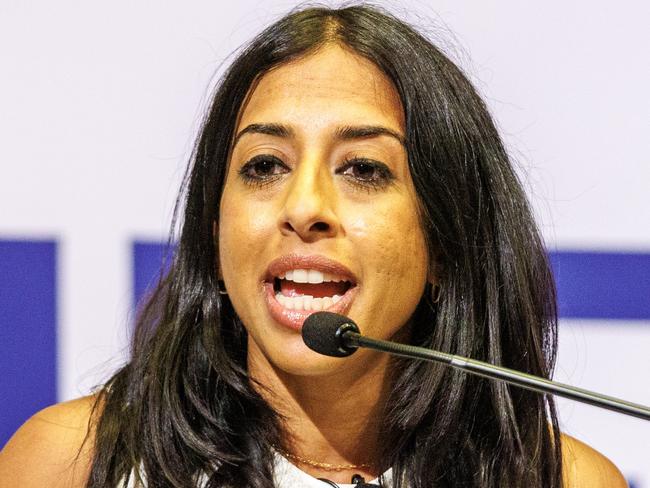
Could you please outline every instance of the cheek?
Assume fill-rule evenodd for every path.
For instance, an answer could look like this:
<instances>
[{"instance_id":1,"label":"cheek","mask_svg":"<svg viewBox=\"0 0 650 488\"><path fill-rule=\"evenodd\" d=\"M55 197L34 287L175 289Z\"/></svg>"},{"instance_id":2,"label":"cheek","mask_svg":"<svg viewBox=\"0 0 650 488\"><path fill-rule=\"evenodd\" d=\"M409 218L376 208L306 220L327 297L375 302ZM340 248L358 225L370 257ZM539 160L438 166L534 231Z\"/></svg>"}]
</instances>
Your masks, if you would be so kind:
<instances>
[{"instance_id":1,"label":"cheek","mask_svg":"<svg viewBox=\"0 0 650 488\"><path fill-rule=\"evenodd\" d=\"M418 217L412 206L393 202L376 206L364 213L356 215L354 219L350 221L348 228L349 238L355 242L367 260L373 264L373 270L383 277L387 283L404 280L412 281L415 286L419 286L426 278L428 266L428 253L425 240Z\"/></svg>"},{"instance_id":2,"label":"cheek","mask_svg":"<svg viewBox=\"0 0 650 488\"><path fill-rule=\"evenodd\" d=\"M219 258L223 273L232 276L231 272L241 269L246 263L253 264L248 256L255 255L257 250L256 243L263 244L272 232L274 219L272 219L267 208L262 205L252 205L249 200L225 189L221 200L218 230Z\"/></svg>"},{"instance_id":3,"label":"cheek","mask_svg":"<svg viewBox=\"0 0 650 488\"><path fill-rule=\"evenodd\" d=\"M222 272L228 273L232 267L231 265L233 260L232 250L237 249L231 244L238 239L237 233L239 229L237 225L233 225L237 222L241 209L237 205L233 205L233 200L229 198L227 190L225 190L221 201L218 228L218 245L219 259Z\"/></svg>"}]
</instances>

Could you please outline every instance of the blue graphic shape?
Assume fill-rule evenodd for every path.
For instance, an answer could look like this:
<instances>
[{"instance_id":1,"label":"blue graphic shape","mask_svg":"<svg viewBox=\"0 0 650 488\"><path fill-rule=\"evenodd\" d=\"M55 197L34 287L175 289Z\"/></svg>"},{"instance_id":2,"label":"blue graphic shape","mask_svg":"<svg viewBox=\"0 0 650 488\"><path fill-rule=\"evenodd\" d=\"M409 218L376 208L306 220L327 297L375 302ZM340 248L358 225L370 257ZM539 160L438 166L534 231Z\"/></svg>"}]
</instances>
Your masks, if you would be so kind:
<instances>
[{"instance_id":1,"label":"blue graphic shape","mask_svg":"<svg viewBox=\"0 0 650 488\"><path fill-rule=\"evenodd\" d=\"M638 253L559 251L550 253L550 258L554 271L558 292L559 316L566 318L609 319L629 319L646 320L650 319L650 254Z\"/></svg>"},{"instance_id":2,"label":"blue graphic shape","mask_svg":"<svg viewBox=\"0 0 650 488\"><path fill-rule=\"evenodd\" d=\"M151 293L167 268L169 262L169 258L172 254L173 248L170 249L167 245L156 242L134 241L132 245L133 259L133 302L135 309L139 306L149 293Z\"/></svg>"},{"instance_id":3,"label":"blue graphic shape","mask_svg":"<svg viewBox=\"0 0 650 488\"><path fill-rule=\"evenodd\" d=\"M57 246L55 241L34 241L0 240L0 447L4 445L16 429L28 418L37 411L57 401L56 322L56 264Z\"/></svg>"}]
</instances>

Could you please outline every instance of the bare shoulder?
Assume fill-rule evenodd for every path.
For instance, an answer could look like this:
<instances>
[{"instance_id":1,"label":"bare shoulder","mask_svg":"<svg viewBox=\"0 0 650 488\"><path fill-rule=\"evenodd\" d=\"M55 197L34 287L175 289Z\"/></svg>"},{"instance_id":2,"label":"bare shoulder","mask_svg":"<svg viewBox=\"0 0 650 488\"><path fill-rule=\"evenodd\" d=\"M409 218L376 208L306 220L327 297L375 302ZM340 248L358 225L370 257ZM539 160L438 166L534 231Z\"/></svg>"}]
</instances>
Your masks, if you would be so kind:
<instances>
[{"instance_id":1,"label":"bare shoulder","mask_svg":"<svg viewBox=\"0 0 650 488\"><path fill-rule=\"evenodd\" d=\"M562 448L564 479L564 485L568 488L588 487L593 488L627 488L628 484L618 468L606 457L586 444L566 434L562 434Z\"/></svg>"},{"instance_id":2,"label":"bare shoulder","mask_svg":"<svg viewBox=\"0 0 650 488\"><path fill-rule=\"evenodd\" d=\"M0 488L19 486L27 488L36 487L69 488L84 487L87 480L92 456L94 414L95 396L89 396L47 407L35 414L19 428L0 453Z\"/></svg>"}]
</instances>

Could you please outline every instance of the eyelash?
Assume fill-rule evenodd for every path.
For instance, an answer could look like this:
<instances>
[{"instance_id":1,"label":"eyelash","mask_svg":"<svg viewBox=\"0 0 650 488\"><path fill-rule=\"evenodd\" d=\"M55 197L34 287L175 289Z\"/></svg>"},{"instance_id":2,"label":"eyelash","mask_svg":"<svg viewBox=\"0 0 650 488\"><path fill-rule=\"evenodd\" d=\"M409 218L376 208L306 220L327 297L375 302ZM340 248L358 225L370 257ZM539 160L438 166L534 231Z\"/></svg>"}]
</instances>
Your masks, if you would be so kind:
<instances>
[{"instance_id":1,"label":"eyelash","mask_svg":"<svg viewBox=\"0 0 650 488\"><path fill-rule=\"evenodd\" d=\"M335 173L343 175L354 185L367 190L377 190L385 188L391 184L394 179L394 176L388 167L384 163L366 158L360 157L352 157L344 161L341 167L338 168ZM345 175L345 171L351 168L365 166L374 170L378 175L372 179L364 179L349 175Z\"/></svg>"},{"instance_id":2,"label":"eyelash","mask_svg":"<svg viewBox=\"0 0 650 488\"><path fill-rule=\"evenodd\" d=\"M386 187L390 185L394 179L394 176L390 170L384 163L366 158L360 157L353 157L344 160L341 166L335 170L335 174L342 175L352 184L360 188L367 190L378 190ZM275 156L269 155L258 155L246 162L238 172L246 184L257 187L263 187L276 181L282 174L286 174L290 169L285 163ZM371 179L360 178L352 175L346 175L345 172L351 169L363 167L374 170L377 175ZM252 173L260 163L272 163L277 166L272 169L282 168L281 172L265 175L253 175Z\"/></svg>"},{"instance_id":3,"label":"eyelash","mask_svg":"<svg viewBox=\"0 0 650 488\"><path fill-rule=\"evenodd\" d=\"M254 157L245 163L239 171L239 175L241 176L245 183L255 187L263 187L274 182L283 174L289 171L287 165L275 156L269 155L259 155ZM269 163L269 162L283 168L282 172L269 175L258 176L250 174L258 164L263 163Z\"/></svg>"}]
</instances>

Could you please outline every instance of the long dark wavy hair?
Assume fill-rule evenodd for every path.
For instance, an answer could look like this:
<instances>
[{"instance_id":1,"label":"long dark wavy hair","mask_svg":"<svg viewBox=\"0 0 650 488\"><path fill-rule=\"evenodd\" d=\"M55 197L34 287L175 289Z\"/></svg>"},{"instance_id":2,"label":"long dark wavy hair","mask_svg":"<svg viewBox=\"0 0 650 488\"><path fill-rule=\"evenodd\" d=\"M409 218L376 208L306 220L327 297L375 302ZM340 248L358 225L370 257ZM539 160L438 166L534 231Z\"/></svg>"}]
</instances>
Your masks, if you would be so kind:
<instances>
[{"instance_id":1,"label":"long dark wavy hair","mask_svg":"<svg viewBox=\"0 0 650 488\"><path fill-rule=\"evenodd\" d=\"M197 142L179 201L180 237L168 270L137 318L131 360L99 390L94 456L88 488L114 488L140 473L150 487L195 487L198 474L206 475L209 487L238 486L273 487L273 445L281 444L281 420L252 385L246 369L246 333L227 297L220 295L213 224L217 222L228 157L239 112L254 81L269 70L306 55L331 42L342 45L376 64L393 82L401 98L405 114L408 161L421 208L421 219L442 289L438 303L424 296L413 317L412 343L549 377L555 361L556 337L555 292L545 250L518 179L486 107L466 77L441 51L413 28L380 9L362 5L338 9L308 8L292 12L263 31L242 49L219 82ZM395 371L382 423L386 426L381 463L393 468L395 487L561 487L560 439L553 401L548 397L416 361L402 363Z\"/></svg>"}]
</instances>

